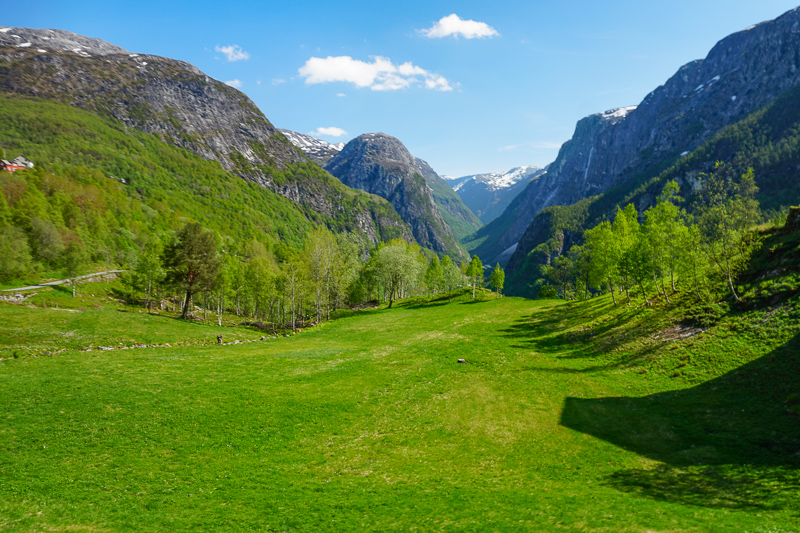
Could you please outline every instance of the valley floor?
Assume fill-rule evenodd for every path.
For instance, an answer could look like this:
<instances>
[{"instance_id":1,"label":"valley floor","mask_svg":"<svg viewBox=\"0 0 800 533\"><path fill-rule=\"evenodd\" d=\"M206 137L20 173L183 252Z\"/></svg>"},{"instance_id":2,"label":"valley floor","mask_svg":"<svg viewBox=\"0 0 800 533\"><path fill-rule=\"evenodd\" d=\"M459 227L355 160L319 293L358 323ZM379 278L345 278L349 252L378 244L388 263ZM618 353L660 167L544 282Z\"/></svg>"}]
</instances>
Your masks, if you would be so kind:
<instances>
[{"instance_id":1,"label":"valley floor","mask_svg":"<svg viewBox=\"0 0 800 533\"><path fill-rule=\"evenodd\" d=\"M761 340L705 333L684 339L663 332L655 319L639 319L637 341L606 297L575 304L507 298L500 300L407 303L391 310L367 311L328 323L295 336L229 346L185 346L85 352L71 349L57 354L2 359L0 373L0 531L419 531L800 532L800 419L785 409L786 388L800 383L800 336L795 324ZM57 311L0 305L0 337L14 343L14 327L48 321ZM99 323L113 329L108 310L92 309L66 315L87 330ZM180 327L173 318L148 316L147 332Z\"/></svg>"}]
</instances>

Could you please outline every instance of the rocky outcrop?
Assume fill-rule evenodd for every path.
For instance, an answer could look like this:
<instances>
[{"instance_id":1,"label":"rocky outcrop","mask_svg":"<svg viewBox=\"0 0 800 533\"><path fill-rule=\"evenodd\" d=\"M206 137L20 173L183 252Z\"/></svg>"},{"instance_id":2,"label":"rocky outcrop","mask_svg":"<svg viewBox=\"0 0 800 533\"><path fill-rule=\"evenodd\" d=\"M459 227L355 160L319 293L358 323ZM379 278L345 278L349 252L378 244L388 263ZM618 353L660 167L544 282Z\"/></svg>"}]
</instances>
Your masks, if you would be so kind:
<instances>
[{"instance_id":1,"label":"rocky outcrop","mask_svg":"<svg viewBox=\"0 0 800 533\"><path fill-rule=\"evenodd\" d=\"M655 175L662 169L710 139L719 131L765 105L800 82L800 11L798 7L775 20L757 25L722 39L705 58L686 64L663 85L654 90L635 108L625 108L579 121L571 147L566 144L544 178L528 187L516 204L517 213L506 212L500 218L493 234L486 241L500 243L492 248L484 246L481 252L488 257L503 246L518 240L523 235L516 219L510 232L499 230L511 219L521 218L529 223L537 212L548 205L568 205L631 180L643 180ZM530 250L520 245L514 253L524 257Z\"/></svg>"},{"instance_id":2,"label":"rocky outcrop","mask_svg":"<svg viewBox=\"0 0 800 533\"><path fill-rule=\"evenodd\" d=\"M313 163L278 131L247 96L236 89L207 76L191 64L157 56L136 54L105 42L58 30L9 29L0 29L0 92L56 100L119 120L125 126L147 132L209 160L217 160L223 168L273 191L319 214L333 218L337 227L362 232L373 243L396 236L412 237L411 230L386 202L348 189Z\"/></svg>"},{"instance_id":3,"label":"rocky outcrop","mask_svg":"<svg viewBox=\"0 0 800 533\"><path fill-rule=\"evenodd\" d=\"M466 253L459 245L451 229L444 221L434 201L432 192L416 163L415 159L398 139L382 133L371 133L362 135L351 141L325 165L325 169L349 186L383 197L391 203L404 221L410 225L415 239L421 245L441 254L447 254L460 260L466 257Z\"/></svg>"}]
</instances>

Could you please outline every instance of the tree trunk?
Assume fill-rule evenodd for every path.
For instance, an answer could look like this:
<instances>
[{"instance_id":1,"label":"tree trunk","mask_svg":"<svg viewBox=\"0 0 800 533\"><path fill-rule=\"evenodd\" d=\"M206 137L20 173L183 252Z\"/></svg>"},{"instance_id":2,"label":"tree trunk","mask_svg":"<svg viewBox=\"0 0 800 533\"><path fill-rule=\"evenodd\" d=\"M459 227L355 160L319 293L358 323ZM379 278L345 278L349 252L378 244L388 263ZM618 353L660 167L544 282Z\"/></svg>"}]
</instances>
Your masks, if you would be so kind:
<instances>
[{"instance_id":1,"label":"tree trunk","mask_svg":"<svg viewBox=\"0 0 800 533\"><path fill-rule=\"evenodd\" d=\"M614 291L613 283L611 279L609 277L609 285L612 297L612 301L616 307L617 303Z\"/></svg>"},{"instance_id":2,"label":"tree trunk","mask_svg":"<svg viewBox=\"0 0 800 533\"><path fill-rule=\"evenodd\" d=\"M185 297L183 308L181 316L181 319L186 319L188 318L192 297L192 293L187 290Z\"/></svg>"}]
</instances>

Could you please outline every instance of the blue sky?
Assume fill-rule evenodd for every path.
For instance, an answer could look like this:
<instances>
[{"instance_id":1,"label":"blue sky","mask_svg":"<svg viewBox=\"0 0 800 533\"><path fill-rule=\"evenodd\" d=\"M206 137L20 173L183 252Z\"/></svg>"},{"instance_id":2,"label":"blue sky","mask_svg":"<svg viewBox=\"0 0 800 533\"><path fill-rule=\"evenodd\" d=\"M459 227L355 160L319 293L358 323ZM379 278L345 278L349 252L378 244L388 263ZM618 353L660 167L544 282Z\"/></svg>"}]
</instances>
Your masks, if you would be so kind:
<instances>
[{"instance_id":1,"label":"blue sky","mask_svg":"<svg viewBox=\"0 0 800 533\"><path fill-rule=\"evenodd\" d=\"M521 165L543 166L555 160L559 145L571 137L576 121L589 114L639 103L648 93L667 80L683 64L705 56L717 41L729 34L780 15L797 6L798 0L674 0L667 2L604 0L450 1L266 1L118 2L30 0L4 12L0 25L63 29L112 42L134 52L164 56L190 62L212 77L234 84L254 101L273 124L335 142L346 141L364 132L383 132L400 138L413 154L428 161L438 173L455 176L502 171Z\"/></svg>"}]
</instances>

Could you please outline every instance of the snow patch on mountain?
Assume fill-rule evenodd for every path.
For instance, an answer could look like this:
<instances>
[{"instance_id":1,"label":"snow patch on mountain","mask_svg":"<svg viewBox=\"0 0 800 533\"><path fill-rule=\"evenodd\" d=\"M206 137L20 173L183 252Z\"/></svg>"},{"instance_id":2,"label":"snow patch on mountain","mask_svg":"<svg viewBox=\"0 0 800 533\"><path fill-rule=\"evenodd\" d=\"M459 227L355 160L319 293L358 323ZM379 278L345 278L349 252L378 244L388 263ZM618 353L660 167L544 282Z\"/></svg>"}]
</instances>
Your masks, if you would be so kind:
<instances>
[{"instance_id":1,"label":"snow patch on mountain","mask_svg":"<svg viewBox=\"0 0 800 533\"><path fill-rule=\"evenodd\" d=\"M281 133L295 146L317 163L321 165L344 148L345 143L339 143L333 144L317 138L304 134L284 129L280 129Z\"/></svg>"},{"instance_id":2,"label":"snow patch on mountain","mask_svg":"<svg viewBox=\"0 0 800 533\"><path fill-rule=\"evenodd\" d=\"M621 119L626 117L629 113L636 109L639 106L629 106L627 107L617 108L606 111L602 114L602 118L605 120Z\"/></svg>"},{"instance_id":3,"label":"snow patch on mountain","mask_svg":"<svg viewBox=\"0 0 800 533\"><path fill-rule=\"evenodd\" d=\"M470 183L480 183L484 185L487 190L494 191L509 188L522 181L541 170L539 167L531 166L521 166L502 173L493 173L473 175L460 178L449 178L449 182L459 180L457 184L453 185L453 189L457 192L462 188Z\"/></svg>"}]
</instances>

